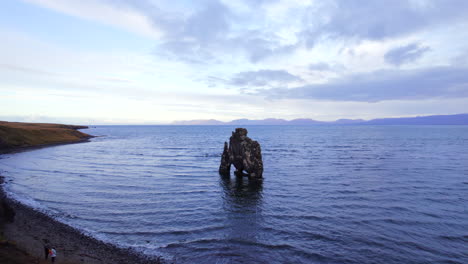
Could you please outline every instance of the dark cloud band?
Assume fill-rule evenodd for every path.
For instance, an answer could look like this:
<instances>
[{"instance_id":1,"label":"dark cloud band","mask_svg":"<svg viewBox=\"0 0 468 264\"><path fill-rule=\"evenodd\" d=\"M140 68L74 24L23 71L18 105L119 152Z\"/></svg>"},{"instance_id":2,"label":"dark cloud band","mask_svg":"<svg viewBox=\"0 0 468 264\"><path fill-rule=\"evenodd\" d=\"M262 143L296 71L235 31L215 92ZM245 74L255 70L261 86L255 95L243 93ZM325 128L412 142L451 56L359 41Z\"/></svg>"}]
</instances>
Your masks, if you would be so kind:
<instances>
[{"instance_id":1,"label":"dark cloud band","mask_svg":"<svg viewBox=\"0 0 468 264\"><path fill-rule=\"evenodd\" d=\"M417 100L435 98L455 98L468 97L468 68L448 67L435 67L420 70L406 71L401 70L387 71L379 71L362 74L357 74L324 84L313 84L292 88L284 88L264 89L257 91L257 95L262 95L266 97L279 99L290 98L297 98L321 100L336 101L374 102L392 100Z\"/></svg>"}]
</instances>

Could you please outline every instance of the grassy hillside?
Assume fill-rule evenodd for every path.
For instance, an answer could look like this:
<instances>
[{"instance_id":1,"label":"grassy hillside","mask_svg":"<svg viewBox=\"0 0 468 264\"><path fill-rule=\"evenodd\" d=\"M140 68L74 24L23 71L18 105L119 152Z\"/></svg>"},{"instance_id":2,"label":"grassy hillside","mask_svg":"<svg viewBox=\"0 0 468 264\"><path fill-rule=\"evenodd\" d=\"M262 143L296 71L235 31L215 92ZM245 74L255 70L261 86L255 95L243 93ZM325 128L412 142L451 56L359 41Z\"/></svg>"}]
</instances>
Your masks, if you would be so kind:
<instances>
[{"instance_id":1,"label":"grassy hillside","mask_svg":"<svg viewBox=\"0 0 468 264\"><path fill-rule=\"evenodd\" d=\"M56 124L34 123L24 123L0 121L0 151L18 148L38 146L51 144L70 143L82 141L93 137L77 130L87 128L86 126L79 126Z\"/></svg>"}]
</instances>

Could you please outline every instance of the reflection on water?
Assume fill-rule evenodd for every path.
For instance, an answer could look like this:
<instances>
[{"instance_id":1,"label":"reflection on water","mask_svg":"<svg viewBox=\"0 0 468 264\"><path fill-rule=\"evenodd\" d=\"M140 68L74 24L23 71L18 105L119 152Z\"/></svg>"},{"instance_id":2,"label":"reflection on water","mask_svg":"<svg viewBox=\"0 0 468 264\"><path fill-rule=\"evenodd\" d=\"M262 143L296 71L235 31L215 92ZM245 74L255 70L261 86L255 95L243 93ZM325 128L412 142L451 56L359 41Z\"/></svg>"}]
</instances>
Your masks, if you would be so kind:
<instances>
[{"instance_id":1,"label":"reflection on water","mask_svg":"<svg viewBox=\"0 0 468 264\"><path fill-rule=\"evenodd\" d=\"M223 192L225 204L225 209L228 210L233 207L242 207L242 209L251 210L257 211L257 207L261 207L263 186L263 180L254 179L250 179L242 177L237 176L233 179L229 176L220 176L220 183L223 188Z\"/></svg>"},{"instance_id":2,"label":"reflection on water","mask_svg":"<svg viewBox=\"0 0 468 264\"><path fill-rule=\"evenodd\" d=\"M252 262L254 259L249 259L238 252L251 252L253 247L259 243L258 238L263 223L262 208L263 181L250 179L239 176L220 176L220 184L223 190L223 207L226 216L225 223L227 229L225 233L225 240L231 249L223 253L228 255L220 257L229 258L233 261L237 261L241 262L245 261Z\"/></svg>"}]
</instances>

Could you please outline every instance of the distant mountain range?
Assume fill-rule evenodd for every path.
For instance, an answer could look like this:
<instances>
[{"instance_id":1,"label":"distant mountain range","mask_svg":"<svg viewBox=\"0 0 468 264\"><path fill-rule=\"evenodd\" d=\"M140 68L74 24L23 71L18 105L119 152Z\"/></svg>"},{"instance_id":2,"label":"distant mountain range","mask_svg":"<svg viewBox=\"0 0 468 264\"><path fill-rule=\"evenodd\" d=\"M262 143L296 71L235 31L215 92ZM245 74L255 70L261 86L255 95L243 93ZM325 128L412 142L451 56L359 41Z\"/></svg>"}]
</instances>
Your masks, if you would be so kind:
<instances>
[{"instance_id":1,"label":"distant mountain range","mask_svg":"<svg viewBox=\"0 0 468 264\"><path fill-rule=\"evenodd\" d=\"M259 120L239 119L227 122L224 122L212 119L206 120L200 120L178 121L173 122L172 125L468 125L468 114L458 114L454 115L443 115L421 116L414 117L392 118L385 118L368 120L358 119L341 119L334 121L319 121L311 119L298 119L288 120L271 118L267 119Z\"/></svg>"}]
</instances>

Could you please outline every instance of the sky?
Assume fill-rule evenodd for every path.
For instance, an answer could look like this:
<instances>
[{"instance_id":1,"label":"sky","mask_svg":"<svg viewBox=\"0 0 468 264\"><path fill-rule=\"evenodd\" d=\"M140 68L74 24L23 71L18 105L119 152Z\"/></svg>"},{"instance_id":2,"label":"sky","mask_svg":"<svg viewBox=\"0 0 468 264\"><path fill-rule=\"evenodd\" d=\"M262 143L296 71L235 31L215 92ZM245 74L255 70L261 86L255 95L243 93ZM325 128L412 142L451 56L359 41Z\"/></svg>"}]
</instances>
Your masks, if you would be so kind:
<instances>
[{"instance_id":1,"label":"sky","mask_svg":"<svg viewBox=\"0 0 468 264\"><path fill-rule=\"evenodd\" d=\"M3 0L0 4L0 120L89 124L163 124L178 120L213 119L224 121L243 118L253 119L276 118L290 119L305 118L328 121L344 118L373 118L468 113L468 0L248 0L174 0L168 1L137 0Z\"/></svg>"}]
</instances>

